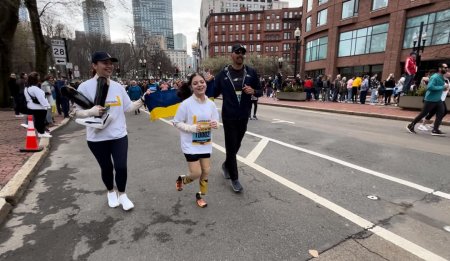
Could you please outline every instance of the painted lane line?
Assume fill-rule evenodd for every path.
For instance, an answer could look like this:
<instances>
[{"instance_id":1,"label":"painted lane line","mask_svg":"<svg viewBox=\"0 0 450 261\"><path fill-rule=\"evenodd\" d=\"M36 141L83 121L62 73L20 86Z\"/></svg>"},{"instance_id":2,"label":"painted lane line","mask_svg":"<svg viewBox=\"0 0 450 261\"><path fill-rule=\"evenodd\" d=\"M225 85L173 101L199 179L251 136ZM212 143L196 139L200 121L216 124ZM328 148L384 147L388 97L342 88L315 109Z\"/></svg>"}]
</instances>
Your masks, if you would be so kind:
<instances>
[{"instance_id":1,"label":"painted lane line","mask_svg":"<svg viewBox=\"0 0 450 261\"><path fill-rule=\"evenodd\" d=\"M386 229L376 225L370 221L365 219L350 211L296 184L287 179L282 177L263 167L247 159L237 155L237 160L245 164L270 178L313 201L341 216L366 230L370 231L388 241L413 254L425 260L442 261L448 260L412 242ZM225 148L213 142L212 146L223 153L226 153ZM272 141L274 140L263 136L255 134L254 136L258 136L264 138L268 141ZM171 125L170 121L164 119L160 119L164 122Z\"/></svg>"},{"instance_id":2,"label":"painted lane line","mask_svg":"<svg viewBox=\"0 0 450 261\"><path fill-rule=\"evenodd\" d=\"M252 151L247 155L246 159L250 162L255 162L256 160L260 155L264 149L267 145L269 141L267 138L262 138L264 139L261 139Z\"/></svg>"},{"instance_id":3,"label":"painted lane line","mask_svg":"<svg viewBox=\"0 0 450 261\"><path fill-rule=\"evenodd\" d=\"M284 123L295 124L295 122L288 121L284 120L276 119L272 119L274 120L270 123Z\"/></svg>"},{"instance_id":4,"label":"painted lane line","mask_svg":"<svg viewBox=\"0 0 450 261\"><path fill-rule=\"evenodd\" d=\"M390 231L377 225L338 205L294 183L287 179L282 177L263 167L240 156L236 156L238 160L261 173L311 200L336 213L344 218L369 231L370 231L386 240L411 253L425 260L441 261L445 261L446 259ZM218 150L225 153L225 148L217 144L213 143L213 147Z\"/></svg>"},{"instance_id":5,"label":"painted lane line","mask_svg":"<svg viewBox=\"0 0 450 261\"><path fill-rule=\"evenodd\" d=\"M379 172L351 163L326 155L303 148L286 143L281 141L270 138L254 133L246 131L246 133L253 136L258 137L262 139L265 138L272 142L276 143L283 146L296 150L321 158L325 159L344 166L375 176L384 179L421 191L426 193L435 195L450 200L450 194L432 189L403 179L398 178Z\"/></svg>"}]
</instances>

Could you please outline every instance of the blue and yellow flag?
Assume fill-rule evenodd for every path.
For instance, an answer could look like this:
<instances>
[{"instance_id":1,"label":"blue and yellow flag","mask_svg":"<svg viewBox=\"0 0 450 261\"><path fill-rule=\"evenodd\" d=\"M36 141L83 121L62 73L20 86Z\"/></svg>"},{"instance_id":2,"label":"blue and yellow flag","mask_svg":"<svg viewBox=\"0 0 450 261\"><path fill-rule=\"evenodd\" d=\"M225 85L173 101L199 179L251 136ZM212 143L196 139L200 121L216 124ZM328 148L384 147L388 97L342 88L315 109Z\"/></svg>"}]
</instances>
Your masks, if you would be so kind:
<instances>
[{"instance_id":1,"label":"blue and yellow flag","mask_svg":"<svg viewBox=\"0 0 450 261\"><path fill-rule=\"evenodd\" d=\"M177 90L173 88L172 90L162 91L158 91L154 92L149 95L146 95L145 99L145 103L150 113L150 118L152 121L161 118L171 117L175 116L177 110L181 100L177 95Z\"/></svg>"}]
</instances>

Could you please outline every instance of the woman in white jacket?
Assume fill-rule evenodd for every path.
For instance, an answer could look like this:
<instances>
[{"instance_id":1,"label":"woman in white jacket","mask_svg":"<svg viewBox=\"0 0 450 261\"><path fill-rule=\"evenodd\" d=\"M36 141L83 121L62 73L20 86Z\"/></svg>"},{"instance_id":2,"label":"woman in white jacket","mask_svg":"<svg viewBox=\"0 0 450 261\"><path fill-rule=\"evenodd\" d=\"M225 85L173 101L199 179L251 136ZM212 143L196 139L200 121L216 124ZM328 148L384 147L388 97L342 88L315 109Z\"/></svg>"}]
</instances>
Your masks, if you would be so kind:
<instances>
[{"instance_id":1,"label":"woman in white jacket","mask_svg":"<svg viewBox=\"0 0 450 261\"><path fill-rule=\"evenodd\" d=\"M38 72L33 72L29 74L27 82L28 87L25 88L24 92L26 99L27 103L27 107L30 111L30 112L34 117L34 124L35 128L38 133L38 137L43 137L48 138L52 137L49 133L45 131L45 121L47 113L47 110L51 108L51 107L46 98L44 91L37 86L40 78Z\"/></svg>"}]
</instances>

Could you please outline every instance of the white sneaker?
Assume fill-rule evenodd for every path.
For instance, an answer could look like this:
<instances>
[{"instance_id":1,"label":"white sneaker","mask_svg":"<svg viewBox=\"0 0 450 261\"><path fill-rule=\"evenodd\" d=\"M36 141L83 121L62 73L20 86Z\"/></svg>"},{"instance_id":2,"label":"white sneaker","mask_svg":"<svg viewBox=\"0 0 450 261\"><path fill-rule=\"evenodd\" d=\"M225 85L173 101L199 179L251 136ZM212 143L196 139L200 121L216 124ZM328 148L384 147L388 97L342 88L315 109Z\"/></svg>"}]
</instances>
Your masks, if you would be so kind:
<instances>
[{"instance_id":1,"label":"white sneaker","mask_svg":"<svg viewBox=\"0 0 450 261\"><path fill-rule=\"evenodd\" d=\"M100 118L96 117L91 117L79 119L76 119L75 122L82 125L89 127L92 127L98 129L103 129L111 122L112 118L110 115L111 114L107 114Z\"/></svg>"},{"instance_id":2,"label":"white sneaker","mask_svg":"<svg viewBox=\"0 0 450 261\"><path fill-rule=\"evenodd\" d=\"M118 200L117 192L116 191L110 192L108 190L107 194L108 202L109 207L114 208L119 206L120 204Z\"/></svg>"},{"instance_id":3,"label":"white sneaker","mask_svg":"<svg viewBox=\"0 0 450 261\"><path fill-rule=\"evenodd\" d=\"M15 115L16 118L22 118L25 116L22 114L18 114L20 115Z\"/></svg>"},{"instance_id":4,"label":"white sneaker","mask_svg":"<svg viewBox=\"0 0 450 261\"><path fill-rule=\"evenodd\" d=\"M28 125L23 123L19 125L23 126L21 127L28 128Z\"/></svg>"},{"instance_id":5,"label":"white sneaker","mask_svg":"<svg viewBox=\"0 0 450 261\"><path fill-rule=\"evenodd\" d=\"M41 138L51 138L52 136L50 133L46 132L42 134L38 133L38 137Z\"/></svg>"},{"instance_id":6,"label":"white sneaker","mask_svg":"<svg viewBox=\"0 0 450 261\"><path fill-rule=\"evenodd\" d=\"M418 127L419 130L424 131L430 131L430 130L426 125L420 124Z\"/></svg>"},{"instance_id":7,"label":"white sneaker","mask_svg":"<svg viewBox=\"0 0 450 261\"><path fill-rule=\"evenodd\" d=\"M134 204L130 201L126 194L124 193L125 194L121 194L118 199L119 202L122 206L123 210L127 211L133 208L134 208Z\"/></svg>"}]
</instances>

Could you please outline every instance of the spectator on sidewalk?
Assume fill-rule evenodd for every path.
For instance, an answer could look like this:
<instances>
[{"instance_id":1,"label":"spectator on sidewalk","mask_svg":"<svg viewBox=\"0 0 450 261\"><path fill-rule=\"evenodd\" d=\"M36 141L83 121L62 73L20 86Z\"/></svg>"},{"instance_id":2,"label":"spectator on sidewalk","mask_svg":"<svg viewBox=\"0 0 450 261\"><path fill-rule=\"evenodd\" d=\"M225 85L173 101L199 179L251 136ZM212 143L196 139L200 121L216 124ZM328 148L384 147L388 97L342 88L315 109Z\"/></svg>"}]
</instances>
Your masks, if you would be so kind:
<instances>
[{"instance_id":1,"label":"spectator on sidewalk","mask_svg":"<svg viewBox=\"0 0 450 261\"><path fill-rule=\"evenodd\" d=\"M46 98L44 91L40 88L38 86L40 78L38 72L31 72L28 76L27 82L28 86L24 92L27 102L27 106L33 116L34 125L36 130L38 133L38 137L45 138L51 138L50 133L46 132L45 126L45 122L47 111L51 107Z\"/></svg>"},{"instance_id":2,"label":"spectator on sidewalk","mask_svg":"<svg viewBox=\"0 0 450 261\"><path fill-rule=\"evenodd\" d=\"M397 107L398 104L400 95L403 89L403 86L405 81L405 77L402 76L399 80L394 88L394 102Z\"/></svg>"},{"instance_id":3,"label":"spectator on sidewalk","mask_svg":"<svg viewBox=\"0 0 450 261\"><path fill-rule=\"evenodd\" d=\"M55 102L54 102L52 94L52 88L54 83L54 79L52 75L47 75L44 82L41 84L41 88L44 92L47 100L51 107L47 110L46 121L46 126L48 127L52 127L55 125L53 119L52 108Z\"/></svg>"},{"instance_id":4,"label":"spectator on sidewalk","mask_svg":"<svg viewBox=\"0 0 450 261\"><path fill-rule=\"evenodd\" d=\"M375 74L370 78L370 84L371 98L370 103L371 105L375 105L377 102L377 94L379 86L379 82L377 78L378 76L379 75Z\"/></svg>"},{"instance_id":5,"label":"spectator on sidewalk","mask_svg":"<svg viewBox=\"0 0 450 261\"><path fill-rule=\"evenodd\" d=\"M350 78L347 82L347 103L351 103L352 101L352 95L353 89L352 91L353 82L355 78L356 77L354 77Z\"/></svg>"},{"instance_id":6,"label":"spectator on sidewalk","mask_svg":"<svg viewBox=\"0 0 450 261\"><path fill-rule=\"evenodd\" d=\"M400 95L406 95L410 90L410 88L413 82L415 75L417 71L416 59L417 55L415 52L411 52L405 63L405 67L404 67L406 75L405 78L405 82L403 86L402 94Z\"/></svg>"},{"instance_id":7,"label":"spectator on sidewalk","mask_svg":"<svg viewBox=\"0 0 450 261\"><path fill-rule=\"evenodd\" d=\"M55 83L56 103L57 111L59 115L63 115L65 119L69 117L69 99L61 94L61 88L62 88L67 85L67 81L65 76L59 76L59 78Z\"/></svg>"},{"instance_id":8,"label":"spectator on sidewalk","mask_svg":"<svg viewBox=\"0 0 450 261\"><path fill-rule=\"evenodd\" d=\"M129 96L131 101L136 101L140 99L142 97L143 93L141 87L137 85L136 81L134 80L133 79L130 83L130 87L128 88L127 92ZM140 112L139 107L138 109L134 111L135 115L140 114Z\"/></svg>"},{"instance_id":9,"label":"spectator on sidewalk","mask_svg":"<svg viewBox=\"0 0 450 261\"><path fill-rule=\"evenodd\" d=\"M356 76L352 83L352 101L353 103L357 103L357 100L358 90L360 87L362 83L362 79L361 76Z\"/></svg>"},{"instance_id":10,"label":"spectator on sidewalk","mask_svg":"<svg viewBox=\"0 0 450 261\"><path fill-rule=\"evenodd\" d=\"M386 105L390 105L391 101L391 97L394 89L395 87L395 81L394 74L392 73L390 73L384 84L385 88L384 91L384 104Z\"/></svg>"},{"instance_id":11,"label":"spectator on sidewalk","mask_svg":"<svg viewBox=\"0 0 450 261\"><path fill-rule=\"evenodd\" d=\"M366 98L369 88L369 76L367 75L365 75L361 85L360 99L360 103L363 104L365 104Z\"/></svg>"},{"instance_id":12,"label":"spectator on sidewalk","mask_svg":"<svg viewBox=\"0 0 450 261\"><path fill-rule=\"evenodd\" d=\"M347 91L347 78L345 77L344 76L340 82L339 93L339 102L341 102L342 103L346 101Z\"/></svg>"},{"instance_id":13,"label":"spectator on sidewalk","mask_svg":"<svg viewBox=\"0 0 450 261\"><path fill-rule=\"evenodd\" d=\"M306 93L306 99L307 101L311 101L312 97L313 87L313 81L310 76L307 76L307 77L304 83L304 89Z\"/></svg>"},{"instance_id":14,"label":"spectator on sidewalk","mask_svg":"<svg viewBox=\"0 0 450 261\"><path fill-rule=\"evenodd\" d=\"M341 76L342 75L338 74L333 82L332 87L332 100L333 102L337 102L339 91L340 93L341 83Z\"/></svg>"},{"instance_id":15,"label":"spectator on sidewalk","mask_svg":"<svg viewBox=\"0 0 450 261\"><path fill-rule=\"evenodd\" d=\"M20 100L19 93L20 89L18 84L17 83L16 74L12 73L11 73L8 81L8 85L11 97L13 98L13 105L15 113L15 117L17 117L19 118L24 116L20 113L20 103L19 98Z\"/></svg>"},{"instance_id":16,"label":"spectator on sidewalk","mask_svg":"<svg viewBox=\"0 0 450 261\"><path fill-rule=\"evenodd\" d=\"M448 91L449 86L445 84L445 80L443 75L447 73L448 67L446 63L441 63L438 68L438 72L431 76L428 84L426 93L424 99L424 105L422 110L420 114L405 128L411 133L415 133L414 126L423 118L434 109L436 110L436 118L433 129L431 134L434 136L442 136L445 134L439 130L440 125L444 116L444 107L442 99L442 95L444 91Z\"/></svg>"},{"instance_id":17,"label":"spectator on sidewalk","mask_svg":"<svg viewBox=\"0 0 450 261\"><path fill-rule=\"evenodd\" d=\"M251 107L251 94L259 98L262 94L260 83L256 70L244 64L246 50L244 46L240 44L233 45L231 54L232 64L224 67L215 77L215 89L214 97L218 97L221 93L223 98L222 109L222 118L225 136L226 160L222 165L223 173L225 178L230 178L232 189L236 192L241 192L243 189L239 181L237 162L236 157L241 145L241 143L247 129L248 119L248 114Z\"/></svg>"}]
</instances>

